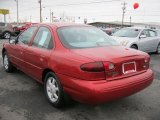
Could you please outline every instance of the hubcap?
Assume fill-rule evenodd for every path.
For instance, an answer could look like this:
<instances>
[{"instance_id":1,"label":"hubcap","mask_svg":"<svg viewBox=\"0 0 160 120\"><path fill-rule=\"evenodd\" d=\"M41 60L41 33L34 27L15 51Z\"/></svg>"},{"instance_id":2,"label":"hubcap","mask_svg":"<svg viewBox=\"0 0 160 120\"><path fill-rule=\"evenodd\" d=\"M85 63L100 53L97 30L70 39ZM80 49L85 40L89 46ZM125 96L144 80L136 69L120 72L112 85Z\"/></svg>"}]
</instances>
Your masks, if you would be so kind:
<instances>
[{"instance_id":1,"label":"hubcap","mask_svg":"<svg viewBox=\"0 0 160 120\"><path fill-rule=\"evenodd\" d=\"M160 46L159 44L157 50L158 54L160 54Z\"/></svg>"},{"instance_id":2,"label":"hubcap","mask_svg":"<svg viewBox=\"0 0 160 120\"><path fill-rule=\"evenodd\" d=\"M9 34L8 32L4 34L4 38L9 39L11 35L10 36L10 32Z\"/></svg>"},{"instance_id":3,"label":"hubcap","mask_svg":"<svg viewBox=\"0 0 160 120\"><path fill-rule=\"evenodd\" d=\"M59 96L59 90L57 82L55 79L56 78L50 77L49 77L47 81L47 82L46 86L47 94L51 102L56 102L58 100Z\"/></svg>"},{"instance_id":4,"label":"hubcap","mask_svg":"<svg viewBox=\"0 0 160 120\"><path fill-rule=\"evenodd\" d=\"M4 65L5 69L9 69L8 68L9 63L7 55L4 55Z\"/></svg>"}]
</instances>

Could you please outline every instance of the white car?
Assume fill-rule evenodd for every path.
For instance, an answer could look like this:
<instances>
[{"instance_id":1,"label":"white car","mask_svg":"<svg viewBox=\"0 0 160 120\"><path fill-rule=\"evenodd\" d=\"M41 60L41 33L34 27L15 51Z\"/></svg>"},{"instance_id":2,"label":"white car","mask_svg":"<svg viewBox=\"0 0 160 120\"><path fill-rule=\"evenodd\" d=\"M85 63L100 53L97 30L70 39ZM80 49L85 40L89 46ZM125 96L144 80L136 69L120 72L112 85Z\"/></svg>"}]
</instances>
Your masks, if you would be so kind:
<instances>
[{"instance_id":1,"label":"white car","mask_svg":"<svg viewBox=\"0 0 160 120\"><path fill-rule=\"evenodd\" d=\"M120 45L125 46L131 48L132 48L146 52L157 52L155 53L160 54L160 37L157 32L151 29L142 28L134 27L129 27L121 29L113 34L112 35L111 37L117 41Z\"/></svg>"}]
</instances>

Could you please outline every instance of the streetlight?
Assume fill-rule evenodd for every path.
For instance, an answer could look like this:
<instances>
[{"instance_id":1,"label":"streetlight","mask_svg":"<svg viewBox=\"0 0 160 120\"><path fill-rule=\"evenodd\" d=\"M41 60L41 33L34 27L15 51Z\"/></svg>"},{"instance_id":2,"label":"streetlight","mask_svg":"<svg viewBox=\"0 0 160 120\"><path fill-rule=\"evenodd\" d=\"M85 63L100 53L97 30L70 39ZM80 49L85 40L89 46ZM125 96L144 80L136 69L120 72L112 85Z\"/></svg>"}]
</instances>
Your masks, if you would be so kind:
<instances>
[{"instance_id":1,"label":"streetlight","mask_svg":"<svg viewBox=\"0 0 160 120\"><path fill-rule=\"evenodd\" d=\"M40 0L38 2L40 5L40 24L42 21L42 1Z\"/></svg>"},{"instance_id":2,"label":"streetlight","mask_svg":"<svg viewBox=\"0 0 160 120\"><path fill-rule=\"evenodd\" d=\"M19 8L18 4L18 0L15 0L15 1L17 5L17 23L19 23L19 13L18 6Z\"/></svg>"}]
</instances>

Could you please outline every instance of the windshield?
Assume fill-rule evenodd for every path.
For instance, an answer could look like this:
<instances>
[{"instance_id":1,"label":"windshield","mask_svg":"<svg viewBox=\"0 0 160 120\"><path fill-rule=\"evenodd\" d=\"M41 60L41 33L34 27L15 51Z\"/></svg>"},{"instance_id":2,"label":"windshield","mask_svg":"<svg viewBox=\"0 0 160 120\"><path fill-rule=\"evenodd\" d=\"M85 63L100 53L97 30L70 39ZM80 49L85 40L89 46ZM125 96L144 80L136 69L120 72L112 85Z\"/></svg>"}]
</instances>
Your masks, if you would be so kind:
<instances>
[{"instance_id":1,"label":"windshield","mask_svg":"<svg viewBox=\"0 0 160 120\"><path fill-rule=\"evenodd\" d=\"M140 30L139 29L129 28L126 28L122 29L112 34L113 36L122 37L126 37L133 38L137 37L140 32Z\"/></svg>"},{"instance_id":2,"label":"windshield","mask_svg":"<svg viewBox=\"0 0 160 120\"><path fill-rule=\"evenodd\" d=\"M59 28L58 30L58 34L61 41L65 47L70 48L87 48L94 47L111 46L118 45L118 43L114 40L112 39L101 30L97 28L89 27L62 27L64 28Z\"/></svg>"}]
</instances>

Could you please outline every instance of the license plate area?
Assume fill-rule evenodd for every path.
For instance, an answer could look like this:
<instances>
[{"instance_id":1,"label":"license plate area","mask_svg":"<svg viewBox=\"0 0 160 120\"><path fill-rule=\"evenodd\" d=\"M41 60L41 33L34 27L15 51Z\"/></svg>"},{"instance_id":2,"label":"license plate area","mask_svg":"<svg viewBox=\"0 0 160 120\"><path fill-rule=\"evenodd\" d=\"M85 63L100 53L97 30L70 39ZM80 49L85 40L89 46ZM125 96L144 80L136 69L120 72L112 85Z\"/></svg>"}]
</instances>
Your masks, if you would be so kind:
<instances>
[{"instance_id":1,"label":"license plate area","mask_svg":"<svg viewBox=\"0 0 160 120\"><path fill-rule=\"evenodd\" d=\"M134 62L129 62L127 63L123 63L122 66L123 74L127 74L131 73L136 72L136 63Z\"/></svg>"}]
</instances>

